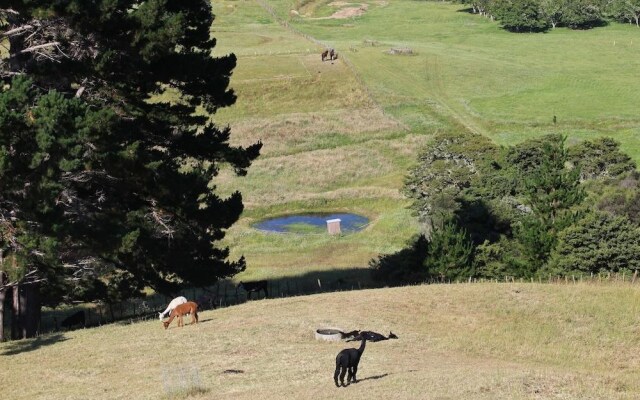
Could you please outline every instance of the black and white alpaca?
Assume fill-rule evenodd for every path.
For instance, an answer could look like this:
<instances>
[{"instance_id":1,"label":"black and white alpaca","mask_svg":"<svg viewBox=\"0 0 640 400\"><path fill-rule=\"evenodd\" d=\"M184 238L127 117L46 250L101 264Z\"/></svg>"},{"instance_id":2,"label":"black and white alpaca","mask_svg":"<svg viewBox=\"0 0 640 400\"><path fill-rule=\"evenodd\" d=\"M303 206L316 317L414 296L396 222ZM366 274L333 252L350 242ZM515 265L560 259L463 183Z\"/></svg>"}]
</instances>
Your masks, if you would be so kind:
<instances>
[{"instance_id":1,"label":"black and white alpaca","mask_svg":"<svg viewBox=\"0 0 640 400\"><path fill-rule=\"evenodd\" d=\"M365 339L371 342L375 342L392 339L397 339L399 337L392 332L390 332L389 336L385 337L385 336L379 333L370 331L361 331L356 334L358 335L354 335L348 334L352 336L347 342L360 340ZM356 332L358 331L353 331Z\"/></svg>"},{"instance_id":2,"label":"black and white alpaca","mask_svg":"<svg viewBox=\"0 0 640 400\"><path fill-rule=\"evenodd\" d=\"M345 387L344 378L348 370L347 385L351 382L356 383L357 381L356 376L359 362L366 346L366 338L362 338L361 344L359 348L351 348L345 349L339 352L336 358L336 368L334 374L334 381L337 387L340 387L340 384ZM340 381L339 384L338 377Z\"/></svg>"}]
</instances>

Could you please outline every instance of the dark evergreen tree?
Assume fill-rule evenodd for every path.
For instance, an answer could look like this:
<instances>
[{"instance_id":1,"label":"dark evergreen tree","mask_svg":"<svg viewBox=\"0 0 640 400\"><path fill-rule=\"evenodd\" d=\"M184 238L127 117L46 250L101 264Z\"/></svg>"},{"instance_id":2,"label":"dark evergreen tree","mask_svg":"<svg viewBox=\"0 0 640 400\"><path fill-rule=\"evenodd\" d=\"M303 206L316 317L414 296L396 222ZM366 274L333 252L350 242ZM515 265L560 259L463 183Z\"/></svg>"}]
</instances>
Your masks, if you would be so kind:
<instances>
[{"instance_id":1,"label":"dark evergreen tree","mask_svg":"<svg viewBox=\"0 0 640 400\"><path fill-rule=\"evenodd\" d=\"M0 170L14 181L1 180L0 203L3 226L2 246L6 257L13 255L22 273L9 273L24 284L27 276L42 280L62 266L67 282L90 276L119 277L129 281L128 288L148 286L168 294L182 284L204 286L241 271L245 260L228 261L228 249L215 247L243 210L240 193L222 199L215 194L214 178L226 164L242 175L259 153L260 143L244 148L229 145L229 128L219 129L208 119L218 108L232 105L236 98L227 85L236 62L235 56L211 57L216 41L209 36L213 17L208 0L167 0L147 1L125 0L28 0L0 1L4 38L9 42L9 55L0 62L0 74L9 86L4 95L23 108L6 107L13 119L0 122ZM23 181L22 192L17 182Z\"/></svg>"},{"instance_id":2,"label":"dark evergreen tree","mask_svg":"<svg viewBox=\"0 0 640 400\"><path fill-rule=\"evenodd\" d=\"M466 279L474 275L473 268L473 246L465 230L460 228L453 221L449 221L432 231L427 254L424 263L424 267L431 277L440 281L455 281L461 279Z\"/></svg>"},{"instance_id":3,"label":"dark evergreen tree","mask_svg":"<svg viewBox=\"0 0 640 400\"><path fill-rule=\"evenodd\" d=\"M413 284L433 280L442 282L466 279L474 275L473 262L473 245L465 230L457 226L451 219L437 228L433 229L429 239L424 235L420 235L406 248L392 254L382 256L370 261L369 265L372 269L372 279L386 285Z\"/></svg>"},{"instance_id":4,"label":"dark evergreen tree","mask_svg":"<svg viewBox=\"0 0 640 400\"><path fill-rule=\"evenodd\" d=\"M428 280L429 276L428 272L425 268L424 261L427 256L429 248L429 242L425 235L420 235L413 240L409 246L395 253L383 255L370 261L369 265L372 269L372 277L374 281L387 285L417 284L422 283Z\"/></svg>"},{"instance_id":5,"label":"dark evergreen tree","mask_svg":"<svg viewBox=\"0 0 640 400\"><path fill-rule=\"evenodd\" d=\"M567 227L578 218L574 206L579 205L585 197L584 189L580 185L580 168L567 169L568 153L564 146L564 138L559 141L547 141L543 143L541 150L541 164L530 172L530 176L524 180L525 194L530 211L523 216L516 230L516 235L523 247L529 263L531 274L535 273L544 265L557 242L557 234Z\"/></svg>"}]
</instances>

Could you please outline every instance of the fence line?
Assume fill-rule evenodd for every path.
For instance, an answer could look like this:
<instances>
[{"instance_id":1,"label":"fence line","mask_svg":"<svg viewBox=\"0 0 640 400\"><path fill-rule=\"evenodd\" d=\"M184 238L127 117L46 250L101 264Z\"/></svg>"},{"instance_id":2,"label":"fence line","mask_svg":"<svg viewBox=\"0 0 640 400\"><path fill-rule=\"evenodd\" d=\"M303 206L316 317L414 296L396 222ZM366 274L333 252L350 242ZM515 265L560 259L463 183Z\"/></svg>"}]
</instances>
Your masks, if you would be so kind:
<instances>
[{"instance_id":1,"label":"fence line","mask_svg":"<svg viewBox=\"0 0 640 400\"><path fill-rule=\"evenodd\" d=\"M590 284L628 284L634 286L640 284L637 269L635 272L625 271L618 273L605 273L586 275L575 275L540 277L527 279L508 276L499 279L473 278L450 280L433 279L411 285L395 285L399 286L479 284L489 283L518 284L546 284L567 285ZM87 327L94 327L114 323L132 323L159 318L157 314L165 309L171 298L159 295L144 299L135 299L115 304L97 304L92 308L82 308L86 314ZM382 288L382 285L358 280L345 281L341 278L323 281L317 277L309 280L291 279L276 279L268 281L269 298L281 298L332 292ZM244 303L249 300L246 292L239 290L229 281L223 281L206 290L191 288L181 292L186 297L197 302L201 311L228 307ZM60 322L66 317L80 308L66 311L42 311L39 333L44 334L58 331ZM5 322L10 325L10 316L9 307L5 307ZM253 300L266 298L262 292L252 295Z\"/></svg>"}]
</instances>

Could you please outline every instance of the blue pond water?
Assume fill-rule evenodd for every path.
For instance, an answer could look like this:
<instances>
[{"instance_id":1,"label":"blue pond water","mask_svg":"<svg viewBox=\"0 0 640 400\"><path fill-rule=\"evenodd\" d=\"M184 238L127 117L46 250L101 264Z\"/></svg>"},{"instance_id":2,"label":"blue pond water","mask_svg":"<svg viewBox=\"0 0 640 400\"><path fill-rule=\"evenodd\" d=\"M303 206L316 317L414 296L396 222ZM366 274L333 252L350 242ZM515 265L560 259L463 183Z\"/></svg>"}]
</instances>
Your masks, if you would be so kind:
<instances>
[{"instance_id":1,"label":"blue pond water","mask_svg":"<svg viewBox=\"0 0 640 400\"><path fill-rule=\"evenodd\" d=\"M346 213L333 213L329 214L308 214L292 215L265 220L255 224L254 227L261 230L277 232L319 233L327 231L327 220L336 219L341 219L340 225L342 233L349 233L358 231L362 229L369 223L369 219L361 215ZM310 229L304 229L306 225Z\"/></svg>"}]
</instances>

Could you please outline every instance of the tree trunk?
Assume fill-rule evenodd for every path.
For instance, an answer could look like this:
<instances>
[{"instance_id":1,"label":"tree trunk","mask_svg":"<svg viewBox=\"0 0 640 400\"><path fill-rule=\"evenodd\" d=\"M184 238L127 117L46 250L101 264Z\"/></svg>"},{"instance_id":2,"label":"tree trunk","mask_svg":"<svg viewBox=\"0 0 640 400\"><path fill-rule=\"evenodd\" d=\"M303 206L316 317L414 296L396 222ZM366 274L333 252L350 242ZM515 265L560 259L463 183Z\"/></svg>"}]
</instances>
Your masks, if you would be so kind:
<instances>
[{"instance_id":1,"label":"tree trunk","mask_svg":"<svg viewBox=\"0 0 640 400\"><path fill-rule=\"evenodd\" d=\"M6 290L2 285L0 282L0 342L3 342L5 340L4 331L4 305L6 294ZM0 271L0 277L2 277L3 271Z\"/></svg>"},{"instance_id":2,"label":"tree trunk","mask_svg":"<svg viewBox=\"0 0 640 400\"><path fill-rule=\"evenodd\" d=\"M21 284L13 287L12 327L12 339L19 339L32 338L37 336L39 330L40 318L40 296L38 284Z\"/></svg>"},{"instance_id":3,"label":"tree trunk","mask_svg":"<svg viewBox=\"0 0 640 400\"><path fill-rule=\"evenodd\" d=\"M20 338L19 335L21 325L20 306L20 302L18 286L14 286L12 289L12 298L11 321L11 339L16 340Z\"/></svg>"},{"instance_id":4,"label":"tree trunk","mask_svg":"<svg viewBox=\"0 0 640 400\"><path fill-rule=\"evenodd\" d=\"M4 307L6 295L8 289L5 285L9 282L6 273L2 270L0 270L0 342L3 342L5 340L4 329L4 312L5 308ZM0 267L2 264L3 259L2 257L2 253L0 250Z\"/></svg>"}]
</instances>

